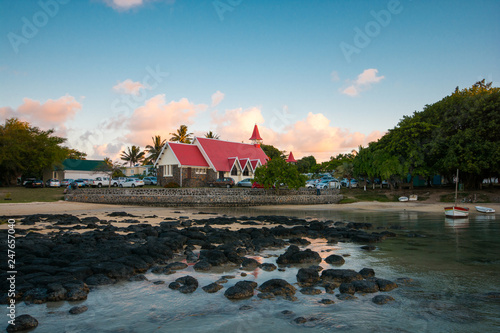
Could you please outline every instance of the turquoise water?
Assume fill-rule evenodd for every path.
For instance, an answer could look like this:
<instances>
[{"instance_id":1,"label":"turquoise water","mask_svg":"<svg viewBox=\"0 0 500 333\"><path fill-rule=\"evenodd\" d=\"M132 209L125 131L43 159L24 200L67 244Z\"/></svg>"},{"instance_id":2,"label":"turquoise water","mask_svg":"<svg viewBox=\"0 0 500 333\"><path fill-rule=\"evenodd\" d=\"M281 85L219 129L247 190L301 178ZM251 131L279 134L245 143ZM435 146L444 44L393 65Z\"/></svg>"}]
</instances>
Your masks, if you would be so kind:
<instances>
[{"instance_id":1,"label":"turquoise water","mask_svg":"<svg viewBox=\"0 0 500 333\"><path fill-rule=\"evenodd\" d=\"M494 332L500 330L500 299L483 296L489 292L500 292L500 220L494 216L475 215L466 220L456 221L446 219L440 214L432 214L408 212L394 213L319 211L288 211L243 209L218 211L230 215L286 215L323 220L362 222L373 223L375 227L403 226L404 230L396 230L398 238L389 238L378 245L375 251L368 252L361 250L359 244L349 243L328 244L323 240L315 240L307 247L319 252L323 258L333 253L345 255L346 263L341 267L359 270L365 267L374 268L377 277L393 280L402 277L409 277L414 281L385 294L393 296L397 301L381 306L370 301L375 294L357 295L358 299L341 301L335 295L325 294L310 296L297 292L295 302L282 299L262 300L256 297L240 301L229 301L223 294L226 288L241 280L254 280L260 284L272 278L282 278L291 283L296 282L297 268L287 268L285 272L255 270L245 277L240 276L241 270L231 267L208 273L196 273L191 266L173 275L145 274L150 281L126 282L93 290L86 301L77 303L60 302L37 305L18 304L18 314L27 313L33 315L40 323L35 332L301 332ZM230 279L217 294L208 294L199 288L193 294L185 295L168 288L168 283L188 274L197 278L201 287L217 280L223 275L234 274L236 278ZM276 255L283 253L284 249L265 251L254 257L262 262L275 263ZM75 316L67 313L70 308L79 304L89 306L89 311ZM317 319L303 324L297 324L292 320L299 316ZM336 304L326 305L318 303L323 298L333 299ZM165 284L155 285L150 282L164 279ZM283 310L293 311L292 315L281 314ZM239 310L244 305L252 306L247 310ZM321 265L325 268L331 267L323 261Z\"/></svg>"}]
</instances>

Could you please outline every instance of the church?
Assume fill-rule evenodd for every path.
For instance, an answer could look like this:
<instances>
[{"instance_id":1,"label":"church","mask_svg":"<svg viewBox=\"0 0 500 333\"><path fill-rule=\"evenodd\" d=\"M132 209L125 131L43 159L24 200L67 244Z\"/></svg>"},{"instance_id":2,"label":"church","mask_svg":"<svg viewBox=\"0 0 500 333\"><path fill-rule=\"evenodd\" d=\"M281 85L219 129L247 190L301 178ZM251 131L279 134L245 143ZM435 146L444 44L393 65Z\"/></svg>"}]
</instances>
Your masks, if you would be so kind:
<instances>
[{"instance_id":1,"label":"church","mask_svg":"<svg viewBox=\"0 0 500 333\"><path fill-rule=\"evenodd\" d=\"M266 164L269 159L260 146L262 140L256 124L249 140L253 143L241 143L208 138L195 137L192 144L188 144L173 142L167 142L163 147L155 164L158 173L157 178L160 186L173 182L182 187L201 187L206 186L208 182L225 177L230 177L234 179L235 183L246 178L253 178L257 167Z\"/></svg>"}]
</instances>

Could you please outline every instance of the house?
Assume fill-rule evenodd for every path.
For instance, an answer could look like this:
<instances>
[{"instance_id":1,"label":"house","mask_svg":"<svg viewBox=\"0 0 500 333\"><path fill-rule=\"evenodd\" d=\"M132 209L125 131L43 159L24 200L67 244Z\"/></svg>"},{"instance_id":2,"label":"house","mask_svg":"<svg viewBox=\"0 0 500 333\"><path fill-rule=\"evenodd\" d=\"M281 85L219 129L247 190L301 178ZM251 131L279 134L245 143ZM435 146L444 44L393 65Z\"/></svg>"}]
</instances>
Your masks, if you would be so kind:
<instances>
[{"instance_id":1,"label":"house","mask_svg":"<svg viewBox=\"0 0 500 333\"><path fill-rule=\"evenodd\" d=\"M125 167L121 168L121 169L126 177L132 177L130 176L140 175L147 176L151 174L153 169L153 165L134 165L136 166L129 167Z\"/></svg>"},{"instance_id":2,"label":"house","mask_svg":"<svg viewBox=\"0 0 500 333\"><path fill-rule=\"evenodd\" d=\"M176 183L182 187L195 187L206 186L207 182L212 181L218 178L231 177L237 182L245 178L253 178L255 173L256 168L267 163L268 158L260 146L261 139L256 124L251 138L252 144L233 142L216 139L195 137L192 144L188 144L172 142L167 142L163 147L157 160L154 165L158 171L158 181L161 186L171 182Z\"/></svg>"},{"instance_id":3,"label":"house","mask_svg":"<svg viewBox=\"0 0 500 333\"><path fill-rule=\"evenodd\" d=\"M43 176L43 180L47 180L53 178L61 180L66 179L94 179L97 177L109 177L108 173L102 171L98 171L100 167L104 164L104 160L85 160L71 159L67 159L62 162L62 165L56 166L51 170L44 171Z\"/></svg>"}]
</instances>

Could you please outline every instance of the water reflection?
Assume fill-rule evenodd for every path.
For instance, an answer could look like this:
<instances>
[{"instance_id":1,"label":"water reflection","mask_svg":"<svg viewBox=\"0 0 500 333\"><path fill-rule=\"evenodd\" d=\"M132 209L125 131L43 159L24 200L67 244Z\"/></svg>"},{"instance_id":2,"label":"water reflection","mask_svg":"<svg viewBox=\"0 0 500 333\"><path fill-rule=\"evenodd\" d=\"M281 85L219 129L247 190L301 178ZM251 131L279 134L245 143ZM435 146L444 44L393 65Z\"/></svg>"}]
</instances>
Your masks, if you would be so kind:
<instances>
[{"instance_id":1,"label":"water reflection","mask_svg":"<svg viewBox=\"0 0 500 333\"><path fill-rule=\"evenodd\" d=\"M464 229L469 227L469 218L456 219L450 218L445 217L445 223L447 227L450 227L456 229Z\"/></svg>"}]
</instances>

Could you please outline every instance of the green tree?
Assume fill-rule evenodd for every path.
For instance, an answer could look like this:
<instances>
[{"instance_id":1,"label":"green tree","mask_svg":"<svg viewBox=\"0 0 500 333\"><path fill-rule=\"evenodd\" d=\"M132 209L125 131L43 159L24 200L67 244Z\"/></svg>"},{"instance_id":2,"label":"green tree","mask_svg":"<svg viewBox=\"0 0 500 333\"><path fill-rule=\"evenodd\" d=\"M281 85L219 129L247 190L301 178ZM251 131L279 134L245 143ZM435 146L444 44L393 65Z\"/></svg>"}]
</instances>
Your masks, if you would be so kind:
<instances>
[{"instance_id":1,"label":"green tree","mask_svg":"<svg viewBox=\"0 0 500 333\"><path fill-rule=\"evenodd\" d=\"M162 140L160 135L155 135L157 136L152 137L153 144L151 145L147 145L146 148L148 155L145 160L145 164L154 164L154 163L158 158L160 154L162 149L166 142L166 140Z\"/></svg>"},{"instance_id":2,"label":"green tree","mask_svg":"<svg viewBox=\"0 0 500 333\"><path fill-rule=\"evenodd\" d=\"M193 133L188 133L188 129L186 125L181 125L179 129L178 128L176 133L169 133L173 136L170 139L170 141L183 143L187 143L188 144L192 142L192 137Z\"/></svg>"},{"instance_id":3,"label":"green tree","mask_svg":"<svg viewBox=\"0 0 500 333\"><path fill-rule=\"evenodd\" d=\"M143 161L145 153L140 151L140 147L133 145L132 147L128 147L126 151L122 151L121 154L121 159L126 162L124 164L130 163L129 164L129 166L132 166Z\"/></svg>"},{"instance_id":4,"label":"green tree","mask_svg":"<svg viewBox=\"0 0 500 333\"><path fill-rule=\"evenodd\" d=\"M53 135L54 130L43 131L36 127L31 126L29 123L20 121L16 118L6 119L4 124L0 126L0 181L2 185L9 185L14 184L17 178L23 176L32 176L41 177L44 170L62 162L67 157L68 148L61 146L67 139L59 137Z\"/></svg>"},{"instance_id":5,"label":"green tree","mask_svg":"<svg viewBox=\"0 0 500 333\"><path fill-rule=\"evenodd\" d=\"M206 133L205 134L205 138L220 139L220 136L215 133L211 131L210 131Z\"/></svg>"},{"instance_id":6,"label":"green tree","mask_svg":"<svg viewBox=\"0 0 500 333\"><path fill-rule=\"evenodd\" d=\"M284 158L284 155L285 151L281 151L277 148L272 145L261 144L261 147L264 152L270 159L279 158Z\"/></svg>"},{"instance_id":7,"label":"green tree","mask_svg":"<svg viewBox=\"0 0 500 333\"><path fill-rule=\"evenodd\" d=\"M81 152L75 149L67 148L67 159L86 160L87 156L87 153L83 152Z\"/></svg>"},{"instance_id":8,"label":"green tree","mask_svg":"<svg viewBox=\"0 0 500 333\"><path fill-rule=\"evenodd\" d=\"M287 163L284 159L279 157L270 160L264 165L257 168L254 179L255 181L264 186L264 188L268 189L274 186L278 195L282 186L287 186L290 188L296 189L305 186L306 177L300 174L296 166L291 163Z\"/></svg>"},{"instance_id":9,"label":"green tree","mask_svg":"<svg viewBox=\"0 0 500 333\"><path fill-rule=\"evenodd\" d=\"M312 156L307 156L302 158L297 161L297 167L300 173L309 173L314 172L313 169L317 164L315 157L311 155Z\"/></svg>"}]
</instances>

